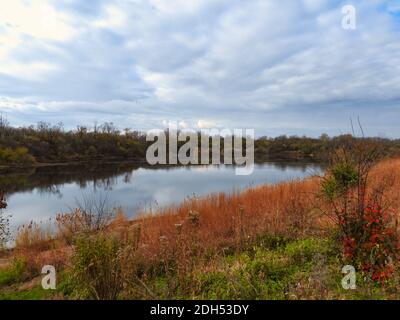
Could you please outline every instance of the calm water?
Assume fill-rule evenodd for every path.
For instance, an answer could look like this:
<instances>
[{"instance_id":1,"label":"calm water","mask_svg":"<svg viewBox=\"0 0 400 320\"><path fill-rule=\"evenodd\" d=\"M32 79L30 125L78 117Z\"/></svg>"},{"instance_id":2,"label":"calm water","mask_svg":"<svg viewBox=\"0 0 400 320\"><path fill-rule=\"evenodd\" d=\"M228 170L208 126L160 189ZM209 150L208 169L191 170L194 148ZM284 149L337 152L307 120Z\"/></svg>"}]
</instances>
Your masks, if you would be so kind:
<instances>
[{"instance_id":1,"label":"calm water","mask_svg":"<svg viewBox=\"0 0 400 320\"><path fill-rule=\"evenodd\" d=\"M8 213L12 215L11 223L14 227L32 220L37 221L44 221L60 212L67 212L84 198L102 198L107 197L109 205L122 207L130 216L134 216L140 208L154 208L178 203L188 197L205 195L216 192L231 192L262 184L271 184L301 178L320 173L321 167L315 164L283 163L273 163L257 164L252 175L246 176L236 176L233 166L201 166L162 168L151 168L125 164L95 166L91 165L67 166L38 168L22 172L1 172L0 177L0 189L7 191Z\"/></svg>"}]
</instances>

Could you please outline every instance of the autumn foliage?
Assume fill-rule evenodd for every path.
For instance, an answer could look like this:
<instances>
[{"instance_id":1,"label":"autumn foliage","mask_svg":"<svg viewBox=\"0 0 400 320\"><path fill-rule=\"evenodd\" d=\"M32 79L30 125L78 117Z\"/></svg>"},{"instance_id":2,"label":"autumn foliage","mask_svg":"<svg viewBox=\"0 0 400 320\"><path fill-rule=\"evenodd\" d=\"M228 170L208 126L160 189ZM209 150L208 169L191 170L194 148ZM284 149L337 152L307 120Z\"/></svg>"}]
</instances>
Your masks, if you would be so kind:
<instances>
[{"instance_id":1,"label":"autumn foliage","mask_svg":"<svg viewBox=\"0 0 400 320\"><path fill-rule=\"evenodd\" d=\"M391 173L387 171L371 177L375 165L379 157L378 146L371 144L353 142L352 144L337 151L327 175L322 185L323 194L329 203L327 213L336 220L340 240L342 244L344 260L366 274L374 281L382 283L391 278L394 270L394 263L397 259L400 247L400 238L397 226L398 216L398 196L393 194L393 187L397 181L395 171ZM381 163L378 167L383 167Z\"/></svg>"},{"instance_id":2,"label":"autumn foliage","mask_svg":"<svg viewBox=\"0 0 400 320\"><path fill-rule=\"evenodd\" d=\"M378 162L374 158L358 167L359 161L349 157L346 163L334 162L323 177L316 176L303 180L293 181L272 185L265 185L229 194L221 193L199 198L193 197L178 205L144 212L133 220L126 218L121 211L116 210L113 218L100 228L93 228L92 219L87 219L79 208L71 216L63 214L53 221L55 234L47 233L41 226L33 225L20 229L18 246L13 250L14 256L23 257L32 270L38 270L44 264L55 265L59 268L72 268L78 288L85 289L88 282L96 288L93 292L79 291L81 297L102 298L109 288L115 289L112 297L123 295L127 297L155 297L147 282L161 277L166 284L166 290L170 293L192 287L191 277L200 264L229 255L239 254L260 243L266 238L281 239L328 239L333 233L339 246L327 249L335 251L335 256L341 256L341 265L350 264L376 284L384 284L393 277L397 269L399 247L398 226L398 214L400 207L400 159L390 159ZM110 273L103 266L113 265ZM104 273L102 279L96 276ZM339 267L336 271L341 276Z\"/></svg>"}]
</instances>

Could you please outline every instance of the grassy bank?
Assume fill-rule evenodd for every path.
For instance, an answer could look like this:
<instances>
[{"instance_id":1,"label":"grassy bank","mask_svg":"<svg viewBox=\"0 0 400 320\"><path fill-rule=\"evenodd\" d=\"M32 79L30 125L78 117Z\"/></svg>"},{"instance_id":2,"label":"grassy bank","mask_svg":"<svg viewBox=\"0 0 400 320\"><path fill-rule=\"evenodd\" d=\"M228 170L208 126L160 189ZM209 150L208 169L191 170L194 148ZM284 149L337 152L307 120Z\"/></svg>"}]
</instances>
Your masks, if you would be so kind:
<instances>
[{"instance_id":1,"label":"grassy bank","mask_svg":"<svg viewBox=\"0 0 400 320\"><path fill-rule=\"evenodd\" d=\"M79 209L70 214L60 215L54 223L57 233L50 235L42 225L31 224L20 229L14 250L2 251L0 270L0 299L46 299L50 298L75 299L353 299L400 299L399 288L398 260L390 261L393 271L388 277L375 282L365 270L357 269L357 290L344 290L341 284L343 276L340 269L349 262L340 240L340 227L330 213L332 209L329 202L320 195L323 181L319 176L304 180L258 187L234 194L216 194L201 198L188 199L180 205L145 213L134 221L128 220L120 211L111 219L96 219ZM370 173L367 193L375 194L376 190L382 191L382 202L396 212L400 210L400 159L389 159L376 164ZM45 291L40 288L40 271L43 265L52 265L56 267L58 279L57 291Z\"/></svg>"}]
</instances>

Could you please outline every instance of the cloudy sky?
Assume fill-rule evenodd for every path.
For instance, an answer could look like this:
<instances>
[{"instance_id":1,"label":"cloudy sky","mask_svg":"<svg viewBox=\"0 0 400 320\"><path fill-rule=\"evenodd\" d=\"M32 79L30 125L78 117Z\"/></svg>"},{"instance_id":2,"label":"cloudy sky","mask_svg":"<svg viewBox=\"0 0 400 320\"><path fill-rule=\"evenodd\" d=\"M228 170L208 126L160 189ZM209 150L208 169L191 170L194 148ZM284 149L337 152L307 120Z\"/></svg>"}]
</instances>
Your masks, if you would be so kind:
<instances>
[{"instance_id":1,"label":"cloudy sky","mask_svg":"<svg viewBox=\"0 0 400 320\"><path fill-rule=\"evenodd\" d=\"M42 120L52 123L63 122L67 129L80 124L92 126L94 122L112 121L121 128L129 127L143 130L162 127L167 120L179 121L183 127L255 128L257 135L303 134L317 136L324 132L334 135L350 131L350 119L359 116L367 134L400 138L400 0L354 0L352 4L347 1L325 0L64 0L0 0L0 112L15 126L30 125ZM355 5L357 17L357 30L342 29L342 7L348 4Z\"/></svg>"}]
</instances>

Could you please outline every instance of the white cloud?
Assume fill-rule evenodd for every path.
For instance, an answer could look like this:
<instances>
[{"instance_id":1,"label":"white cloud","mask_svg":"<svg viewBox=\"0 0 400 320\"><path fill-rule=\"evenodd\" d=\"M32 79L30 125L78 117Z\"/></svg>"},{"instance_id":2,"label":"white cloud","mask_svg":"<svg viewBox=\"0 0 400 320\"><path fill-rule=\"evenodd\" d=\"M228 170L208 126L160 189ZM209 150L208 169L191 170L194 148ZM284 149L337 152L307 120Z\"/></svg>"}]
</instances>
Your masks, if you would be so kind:
<instances>
[{"instance_id":1,"label":"white cloud","mask_svg":"<svg viewBox=\"0 0 400 320\"><path fill-rule=\"evenodd\" d=\"M161 0L149 0L150 5L152 6L156 9L164 13L171 14L188 13L192 13L201 8L201 6L205 5L205 2L202 0L167 0L169 1Z\"/></svg>"},{"instance_id":2,"label":"white cloud","mask_svg":"<svg viewBox=\"0 0 400 320\"><path fill-rule=\"evenodd\" d=\"M49 63L43 63L39 62L35 63L21 63L9 61L5 64L0 64L0 74L4 74L10 76L10 77L21 78L25 80L35 81L39 81L43 80L43 76L45 76L55 71L59 68L57 66Z\"/></svg>"},{"instance_id":3,"label":"white cloud","mask_svg":"<svg viewBox=\"0 0 400 320\"><path fill-rule=\"evenodd\" d=\"M218 127L216 122L212 120L208 120L200 119L199 121L198 119L196 126L200 129L210 129Z\"/></svg>"},{"instance_id":4,"label":"white cloud","mask_svg":"<svg viewBox=\"0 0 400 320\"><path fill-rule=\"evenodd\" d=\"M104 8L102 17L93 21L92 24L94 27L103 28L107 28L115 30L117 30L123 27L126 23L127 16L123 10L114 5L109 5Z\"/></svg>"},{"instance_id":5,"label":"white cloud","mask_svg":"<svg viewBox=\"0 0 400 320\"><path fill-rule=\"evenodd\" d=\"M180 121L178 124L178 126L182 129L186 129L190 126L184 121Z\"/></svg>"},{"instance_id":6,"label":"white cloud","mask_svg":"<svg viewBox=\"0 0 400 320\"><path fill-rule=\"evenodd\" d=\"M303 0L304 5L307 11L313 13L314 13L321 10L322 9L326 8L327 4L328 4L328 0Z\"/></svg>"},{"instance_id":7,"label":"white cloud","mask_svg":"<svg viewBox=\"0 0 400 320\"><path fill-rule=\"evenodd\" d=\"M42 77L59 68L53 62L40 60L27 62L17 60L13 55L15 50L23 49L24 47L31 39L41 41L55 41L62 42L70 40L76 32L68 23L69 17L65 14L56 10L45 0L26 1L20 0L15 0L11 1L0 1L0 73L16 78L20 78L32 81L42 80Z\"/></svg>"},{"instance_id":8,"label":"white cloud","mask_svg":"<svg viewBox=\"0 0 400 320\"><path fill-rule=\"evenodd\" d=\"M27 35L35 38L59 41L64 41L69 39L74 35L74 30L68 23L69 17L65 14L56 10L49 4L47 0L36 0L32 1L15 0L11 1L0 1L0 16L1 26L6 29L5 34L12 38Z\"/></svg>"},{"instance_id":9,"label":"white cloud","mask_svg":"<svg viewBox=\"0 0 400 320\"><path fill-rule=\"evenodd\" d=\"M0 3L0 78L1 96L16 100L25 99L29 108L16 107L12 119L18 123L29 122L34 118L48 119L54 122L65 119L72 127L80 122L106 119L129 126L155 127L161 124L163 119L182 121L190 127L204 128L223 124L232 127L253 127L262 133L319 133L326 128L337 133L338 120L346 122L350 116L361 114L367 117L366 122L376 120L371 109L384 112L375 126L387 127L383 131L400 133L397 125L389 126L390 120L399 116L400 58L399 28L396 1L368 0L357 2L358 27L356 31L348 32L341 28L341 7L344 1L310 0L257 0L251 1L203 0L95 0L88 2L81 0L46 0L30 1L17 0ZM43 16L54 16L48 27L43 27ZM0 109L12 114L9 102L7 108L0 104Z\"/></svg>"}]
</instances>

